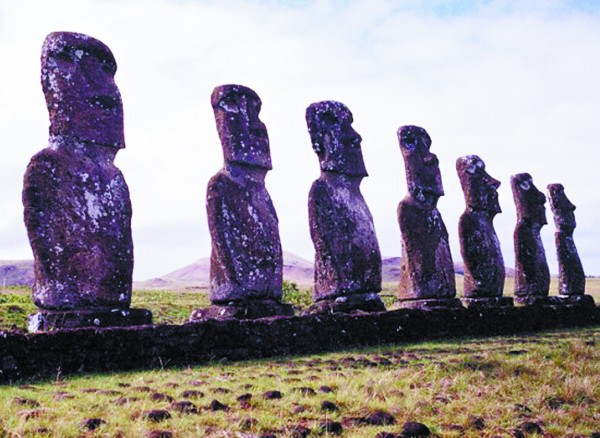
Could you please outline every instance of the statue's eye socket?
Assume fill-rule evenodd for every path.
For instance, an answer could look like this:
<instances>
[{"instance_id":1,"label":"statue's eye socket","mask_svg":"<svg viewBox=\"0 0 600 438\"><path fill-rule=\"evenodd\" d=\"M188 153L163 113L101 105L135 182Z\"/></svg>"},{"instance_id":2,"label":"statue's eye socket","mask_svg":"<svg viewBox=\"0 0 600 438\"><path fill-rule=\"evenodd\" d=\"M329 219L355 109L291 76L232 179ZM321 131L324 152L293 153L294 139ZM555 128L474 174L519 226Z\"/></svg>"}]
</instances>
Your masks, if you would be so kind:
<instances>
[{"instance_id":1,"label":"statue's eye socket","mask_svg":"<svg viewBox=\"0 0 600 438\"><path fill-rule=\"evenodd\" d=\"M339 120L338 119L334 113L330 111L328 111L321 114L321 120L324 126L330 127L335 126L339 124Z\"/></svg>"},{"instance_id":2,"label":"statue's eye socket","mask_svg":"<svg viewBox=\"0 0 600 438\"><path fill-rule=\"evenodd\" d=\"M526 181L521 182L519 185L522 190L527 191L529 190L531 186L530 182L526 180Z\"/></svg>"},{"instance_id":3,"label":"statue's eye socket","mask_svg":"<svg viewBox=\"0 0 600 438\"><path fill-rule=\"evenodd\" d=\"M476 164L472 164L474 165L471 165L466 169L469 174L475 174L476 171L478 166Z\"/></svg>"}]
</instances>

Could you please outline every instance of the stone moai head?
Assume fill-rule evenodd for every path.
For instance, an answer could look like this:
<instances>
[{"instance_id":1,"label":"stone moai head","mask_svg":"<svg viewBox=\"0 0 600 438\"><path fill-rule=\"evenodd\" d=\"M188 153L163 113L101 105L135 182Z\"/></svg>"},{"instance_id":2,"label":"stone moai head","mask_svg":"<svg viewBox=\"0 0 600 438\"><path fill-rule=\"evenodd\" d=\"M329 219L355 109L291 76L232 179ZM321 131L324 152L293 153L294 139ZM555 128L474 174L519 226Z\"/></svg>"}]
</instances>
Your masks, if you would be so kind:
<instances>
[{"instance_id":1,"label":"stone moai head","mask_svg":"<svg viewBox=\"0 0 600 438\"><path fill-rule=\"evenodd\" d=\"M576 222L574 212L576 208L574 204L571 203L564 192L564 188L562 184L551 184L547 186L548 197L550 201L550 205L553 215L556 228L561 231L573 231L576 226Z\"/></svg>"},{"instance_id":2,"label":"stone moai head","mask_svg":"<svg viewBox=\"0 0 600 438\"><path fill-rule=\"evenodd\" d=\"M499 204L497 191L501 183L489 175L485 169L485 163L476 155L469 155L458 158L456 164L457 171L464 194L467 206L470 210L479 211L483 211L495 215L502 212Z\"/></svg>"},{"instance_id":3,"label":"stone moai head","mask_svg":"<svg viewBox=\"0 0 600 438\"><path fill-rule=\"evenodd\" d=\"M533 183L532 178L528 173L522 173L511 176L511 184L513 196L517 211L517 216L518 220L524 220L534 224L543 225L547 224L545 209L546 196L537 189Z\"/></svg>"},{"instance_id":4,"label":"stone moai head","mask_svg":"<svg viewBox=\"0 0 600 438\"><path fill-rule=\"evenodd\" d=\"M440 196L444 195L443 187L439 167L439 163L436 155L430 152L431 139L424 128L409 125L400 127L397 133L401 149L405 164L407 183L409 195L419 203L425 206L435 207Z\"/></svg>"},{"instance_id":5,"label":"stone moai head","mask_svg":"<svg viewBox=\"0 0 600 438\"><path fill-rule=\"evenodd\" d=\"M368 176L363 159L361 148L362 137L352 128L353 116L349 109L342 103L334 101L322 101L310 105L306 111L306 120L314 151L318 155L321 171L330 172L359 177L364 177Z\"/></svg>"},{"instance_id":6,"label":"stone moai head","mask_svg":"<svg viewBox=\"0 0 600 438\"><path fill-rule=\"evenodd\" d=\"M225 162L268 170L272 170L269 142L266 126L259 118L262 102L258 95L250 88L240 85L223 85L215 88L211 96L211 103L214 111L217 129L222 144Z\"/></svg>"},{"instance_id":7,"label":"stone moai head","mask_svg":"<svg viewBox=\"0 0 600 438\"><path fill-rule=\"evenodd\" d=\"M43 45L41 59L42 72L41 79L50 119L50 136L64 136L84 143L118 149L125 148L123 129L123 106L118 88L114 81L114 77L117 67L115 59L109 48L100 41L86 35L67 32L57 32L47 35Z\"/></svg>"}]
</instances>

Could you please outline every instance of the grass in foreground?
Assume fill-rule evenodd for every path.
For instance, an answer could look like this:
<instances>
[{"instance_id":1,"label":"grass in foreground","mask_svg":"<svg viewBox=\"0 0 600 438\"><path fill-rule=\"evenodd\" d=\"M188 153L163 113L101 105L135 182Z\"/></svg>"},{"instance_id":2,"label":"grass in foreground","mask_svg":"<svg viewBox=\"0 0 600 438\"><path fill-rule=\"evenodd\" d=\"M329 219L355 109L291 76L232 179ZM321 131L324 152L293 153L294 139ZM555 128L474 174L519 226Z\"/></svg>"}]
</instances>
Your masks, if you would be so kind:
<instances>
[{"instance_id":1,"label":"grass in foreground","mask_svg":"<svg viewBox=\"0 0 600 438\"><path fill-rule=\"evenodd\" d=\"M37 436L62 437L91 436L114 437L145 437L166 430L174 436L244 437L257 436L334 436L331 430L341 426L343 437L372 437L383 431L399 433L404 421L417 421L425 424L439 437L510 437L513 429L527 422L539 426L546 437L589 436L600 429L600 328L575 331L559 331L536 335L502 338L460 340L379 348L305 357L293 357L231 364L217 363L191 368L62 378L58 375L55 381L2 387L0 394L0 437Z\"/></svg>"}]
</instances>

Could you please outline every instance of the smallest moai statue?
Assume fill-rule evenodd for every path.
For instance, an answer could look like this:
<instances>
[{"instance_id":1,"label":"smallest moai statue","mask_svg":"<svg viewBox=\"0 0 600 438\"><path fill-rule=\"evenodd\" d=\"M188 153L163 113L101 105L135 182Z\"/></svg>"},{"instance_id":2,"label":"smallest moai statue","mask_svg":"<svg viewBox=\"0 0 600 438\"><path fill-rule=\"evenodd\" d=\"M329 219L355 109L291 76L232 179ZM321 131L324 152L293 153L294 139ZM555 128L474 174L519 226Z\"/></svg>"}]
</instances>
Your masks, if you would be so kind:
<instances>
[{"instance_id":1,"label":"smallest moai statue","mask_svg":"<svg viewBox=\"0 0 600 438\"><path fill-rule=\"evenodd\" d=\"M560 304L594 306L595 304L592 296L585 294L585 288L586 280L584 271L574 242L573 235L576 224L574 212L576 208L567 197L562 184L551 184L546 187L556 228L555 239L559 271L559 297L554 297L556 302Z\"/></svg>"},{"instance_id":2,"label":"smallest moai statue","mask_svg":"<svg viewBox=\"0 0 600 438\"><path fill-rule=\"evenodd\" d=\"M543 193L538 190L533 183L532 178L527 172L511 176L511 186L517 213L517 222L514 234L515 260L515 301L520 304L551 304L549 297L550 274L540 233L542 227L547 224L545 209L546 198Z\"/></svg>"},{"instance_id":3,"label":"smallest moai statue","mask_svg":"<svg viewBox=\"0 0 600 438\"><path fill-rule=\"evenodd\" d=\"M444 194L437 156L430 151L431 139L425 129L411 125L399 127L398 134L400 147L405 163L408 193L400 203L397 210L402 242L402 253L401 272L398 295L402 307L422 309L441 308L463 308L460 300L456 298L455 273L449 245L447 229L437 208L438 199Z\"/></svg>"},{"instance_id":4,"label":"smallest moai statue","mask_svg":"<svg viewBox=\"0 0 600 438\"><path fill-rule=\"evenodd\" d=\"M334 101L324 101L311 104L306 110L306 119L313 147L319 159L321 174L311 187L308 204L311 236L315 247L315 278L314 297L316 302L307 312L350 312L355 310L370 311L384 311L385 307L378 294L381 290L381 257L372 217L360 190L360 183L367 175L361 151L361 137L352 126L353 118L351 112L344 104Z\"/></svg>"},{"instance_id":5,"label":"smallest moai statue","mask_svg":"<svg viewBox=\"0 0 600 438\"><path fill-rule=\"evenodd\" d=\"M508 306L513 305L512 297L502 297L505 278L505 268L499 241L493 225L493 219L501 210L498 199L498 188L501 184L486 172L485 163L476 155L469 155L457 159L456 167L465 198L466 208L459 221L459 237L461 252L464 264L464 281L462 302L468 307L479 307Z\"/></svg>"}]
</instances>

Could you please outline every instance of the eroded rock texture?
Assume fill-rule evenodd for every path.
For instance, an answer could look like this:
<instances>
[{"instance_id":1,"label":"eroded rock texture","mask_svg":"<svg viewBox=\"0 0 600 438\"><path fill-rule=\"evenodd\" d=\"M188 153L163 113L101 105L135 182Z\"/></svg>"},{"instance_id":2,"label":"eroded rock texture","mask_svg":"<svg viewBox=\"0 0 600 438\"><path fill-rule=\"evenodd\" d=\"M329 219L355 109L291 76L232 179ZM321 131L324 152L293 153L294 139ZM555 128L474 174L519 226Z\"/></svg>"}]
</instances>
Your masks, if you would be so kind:
<instances>
[{"instance_id":1,"label":"eroded rock texture","mask_svg":"<svg viewBox=\"0 0 600 438\"><path fill-rule=\"evenodd\" d=\"M310 104L306 112L306 119L313 147L319 159L321 174L311 187L308 204L311 235L315 249L315 276L314 297L317 302L313 309L317 311L350 311L355 310L384 311L385 307L377 294L381 289L381 257L372 217L360 190L360 183L367 175L361 151L361 136L352 128L353 116L344 104L332 100Z\"/></svg>"},{"instance_id":2,"label":"eroded rock texture","mask_svg":"<svg viewBox=\"0 0 600 438\"><path fill-rule=\"evenodd\" d=\"M437 207L438 198L444 194L437 156L430 152L431 140L425 129L415 126L403 126L398 129L398 137L405 164L408 193L398 206L398 218L402 239L402 257L401 274L398 295L404 306L424 308L444 306L461 306L460 301L455 298L456 293L453 263L448 242L448 233Z\"/></svg>"},{"instance_id":3,"label":"eroded rock texture","mask_svg":"<svg viewBox=\"0 0 600 438\"><path fill-rule=\"evenodd\" d=\"M209 225L212 242L210 284L211 308L197 310L192 315L192 320L220 317L252 318L282 314L291 314L291 307L281 304L282 288L282 252L279 235L277 216L264 182L267 171L272 168L267 130L259 116L262 101L252 89L239 85L224 85L215 88L211 97L217 128L223 149L225 165L209 182L206 201Z\"/></svg>"},{"instance_id":4,"label":"eroded rock texture","mask_svg":"<svg viewBox=\"0 0 600 438\"><path fill-rule=\"evenodd\" d=\"M555 239L559 271L559 295L558 300L564 304L593 304L593 298L585 294L586 277L573 238L576 222L574 212L576 208L567 197L562 184L551 184L546 187L556 228Z\"/></svg>"},{"instance_id":5,"label":"eroded rock texture","mask_svg":"<svg viewBox=\"0 0 600 438\"><path fill-rule=\"evenodd\" d=\"M516 267L515 278L515 298L517 302L524 304L531 304L546 303L549 294L550 274L540 233L542 227L547 223L545 209L546 198L534 185L531 177L527 172L511 176L511 185L517 212L517 223L514 234L514 240Z\"/></svg>"},{"instance_id":6,"label":"eroded rock texture","mask_svg":"<svg viewBox=\"0 0 600 438\"><path fill-rule=\"evenodd\" d=\"M457 159L456 167L465 198L466 208L459 221L459 238L464 267L464 276L463 303L469 306L486 306L513 303L509 297L502 298L505 276L505 269L500 244L493 225L493 219L501 210L498 200L498 189L500 182L491 177L486 171L484 162L477 155L469 155Z\"/></svg>"},{"instance_id":7,"label":"eroded rock texture","mask_svg":"<svg viewBox=\"0 0 600 438\"><path fill-rule=\"evenodd\" d=\"M123 132L123 109L119 91L114 81L116 62L109 48L99 41L83 34L61 32L50 34L45 40L42 51L42 86L50 116L49 145L31 159L25 174L23 194L24 218L35 260L35 282L33 288L33 298L36 305L45 310L93 309L98 312L97 325L103 325L101 309L129 309L131 297L133 258L133 248L130 223L132 211L127 184L122 174L113 161L118 150L125 147ZM143 311L140 322L149 322L149 312ZM40 327L46 327L42 315L36 315ZM130 315L123 310L124 324Z\"/></svg>"}]
</instances>

